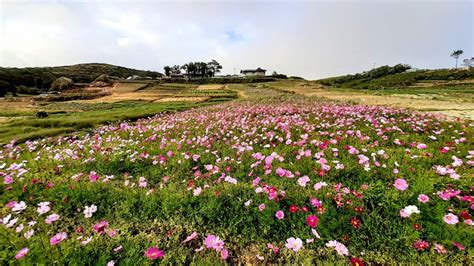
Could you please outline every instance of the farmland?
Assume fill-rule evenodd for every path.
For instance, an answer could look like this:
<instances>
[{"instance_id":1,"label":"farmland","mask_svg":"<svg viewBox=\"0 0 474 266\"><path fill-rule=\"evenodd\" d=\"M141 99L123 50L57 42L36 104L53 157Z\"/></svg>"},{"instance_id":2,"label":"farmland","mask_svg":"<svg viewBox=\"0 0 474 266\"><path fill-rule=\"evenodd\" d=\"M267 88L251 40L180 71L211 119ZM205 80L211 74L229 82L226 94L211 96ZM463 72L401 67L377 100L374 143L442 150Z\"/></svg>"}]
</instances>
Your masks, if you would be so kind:
<instances>
[{"instance_id":1,"label":"farmland","mask_svg":"<svg viewBox=\"0 0 474 266\"><path fill-rule=\"evenodd\" d=\"M124 120L134 120L163 112L170 112L227 101L236 98L236 93L218 85L218 89L199 90L197 85L173 84L161 84L157 85L142 83L119 83L111 87L100 88L100 92L105 92L105 96L97 98L88 96L95 93L87 93L87 89L80 92L81 98L93 98L64 101L51 100L57 97L77 97L77 93L64 93L60 95L53 95L46 99L36 99L30 96L5 98L0 103L0 143L7 143L14 139L18 141L73 132L82 129L89 129L102 124ZM48 117L44 118L35 117L38 111L48 112Z\"/></svg>"},{"instance_id":2,"label":"farmland","mask_svg":"<svg viewBox=\"0 0 474 266\"><path fill-rule=\"evenodd\" d=\"M27 119L6 121L9 125L45 127L33 121L50 121L52 130L59 123L74 123L69 121L90 121L85 131L75 124L60 124L71 128L70 134L6 145L2 151L2 226L0 230L0 260L6 263L39 264L105 264L111 261L122 265L159 263L169 264L272 263L313 264L322 263L417 263L470 264L474 237L472 226L474 158L473 125L471 120L451 121L442 115L379 105L356 104L343 99L329 100L328 88L314 82L281 81L276 83L232 84L221 87L187 87L138 90L127 101L111 93L108 98L49 104L41 107L48 110L75 111L51 115L43 120L33 118L31 109L14 111ZM192 101L172 101L178 95ZM134 123L122 119L138 119Z\"/></svg>"}]
</instances>

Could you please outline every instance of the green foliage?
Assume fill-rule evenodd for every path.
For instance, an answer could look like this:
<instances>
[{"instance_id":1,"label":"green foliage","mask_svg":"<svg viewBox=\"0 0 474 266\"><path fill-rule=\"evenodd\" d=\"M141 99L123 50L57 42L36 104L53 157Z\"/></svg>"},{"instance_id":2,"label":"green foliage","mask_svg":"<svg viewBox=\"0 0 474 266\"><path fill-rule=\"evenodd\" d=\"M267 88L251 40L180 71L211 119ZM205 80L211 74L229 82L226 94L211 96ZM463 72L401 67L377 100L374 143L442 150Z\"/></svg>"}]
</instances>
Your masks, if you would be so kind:
<instances>
[{"instance_id":1,"label":"green foliage","mask_svg":"<svg viewBox=\"0 0 474 266\"><path fill-rule=\"evenodd\" d=\"M92 63L90 64L80 64L67 66L47 67L12 68L6 68L0 67L0 80L7 82L15 86L23 85L29 87L35 87L41 89L49 89L52 83L59 77L67 77L79 83L89 83L102 74L124 78L134 75L143 76L141 77L148 76L155 78L163 75L154 71L147 71L128 68L107 64Z\"/></svg>"},{"instance_id":2,"label":"green foliage","mask_svg":"<svg viewBox=\"0 0 474 266\"><path fill-rule=\"evenodd\" d=\"M61 77L57 79L51 84L51 86L50 90L55 91L61 91L72 87L73 85L73 80L66 77Z\"/></svg>"},{"instance_id":3,"label":"green foliage","mask_svg":"<svg viewBox=\"0 0 474 266\"><path fill-rule=\"evenodd\" d=\"M344 88L365 89L372 89L376 90L390 88L405 88L418 82L441 81L462 80L474 78L474 70L452 70L448 69L432 70L428 70L406 71L408 66L402 65L399 64L393 67L384 66L367 72L353 75L349 75L318 80L317 82L325 85Z\"/></svg>"},{"instance_id":4,"label":"green foliage","mask_svg":"<svg viewBox=\"0 0 474 266\"><path fill-rule=\"evenodd\" d=\"M27 87L22 85L17 87L16 88L16 92L19 94L36 95L38 95L42 92L37 88L31 87Z\"/></svg>"},{"instance_id":5,"label":"green foliage","mask_svg":"<svg viewBox=\"0 0 474 266\"><path fill-rule=\"evenodd\" d=\"M6 96L5 95L9 92L14 91L15 88L8 82L1 80L0 81L0 97Z\"/></svg>"}]
</instances>

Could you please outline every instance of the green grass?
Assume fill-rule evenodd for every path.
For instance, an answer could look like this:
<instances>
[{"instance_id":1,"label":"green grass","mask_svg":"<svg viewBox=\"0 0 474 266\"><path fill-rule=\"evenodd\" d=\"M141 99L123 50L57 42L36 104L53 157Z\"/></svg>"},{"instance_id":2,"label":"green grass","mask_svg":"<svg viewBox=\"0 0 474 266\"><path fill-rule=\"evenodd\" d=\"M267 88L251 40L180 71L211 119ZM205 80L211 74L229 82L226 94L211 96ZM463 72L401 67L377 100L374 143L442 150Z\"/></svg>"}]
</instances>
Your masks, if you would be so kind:
<instances>
[{"instance_id":1,"label":"green grass","mask_svg":"<svg viewBox=\"0 0 474 266\"><path fill-rule=\"evenodd\" d=\"M6 123L0 124L0 143L6 143L14 139L20 142L31 139L67 133L74 131L95 127L102 124L124 120L134 120L147 117L152 116L158 113L179 111L191 108L213 104L232 99L231 97L224 98L215 98L211 101L202 103L182 102L171 102L159 103L137 102L107 103L90 104L63 103L52 104L49 108L56 109L59 107L66 108L71 104L75 109L79 108L83 110L74 112L54 114L54 112L46 118L36 118L32 112L15 112L9 113L4 111L2 116L11 116L22 115L23 117L11 120Z\"/></svg>"},{"instance_id":2,"label":"green grass","mask_svg":"<svg viewBox=\"0 0 474 266\"><path fill-rule=\"evenodd\" d=\"M388 74L377 77L372 77L366 73L371 71L365 73L353 75L349 75L337 77L333 77L319 80L316 82L326 85L345 88L368 89L374 89L376 90L390 88L405 88L419 82L445 81L443 82L456 81L470 79L474 79L474 69L469 70L461 69L456 70L448 69L442 69L438 70L428 70L410 71L393 74Z\"/></svg>"},{"instance_id":3,"label":"green grass","mask_svg":"<svg viewBox=\"0 0 474 266\"><path fill-rule=\"evenodd\" d=\"M24 161L28 172L18 179L14 170L2 170L15 176L15 182L9 185L2 184L1 206L12 200L27 202L28 208L13 217L20 217L16 225L36 220L35 235L27 240L12 227L0 226L0 262L4 264L58 264L103 265L112 260L121 265L148 265L154 263L144 256L145 250L154 245L167 253L159 262L168 265L216 265L225 263L215 251L207 249L197 252L207 234L214 234L223 239L230 253L229 264L330 264L347 265L352 257L359 257L371 264L468 264L472 260L474 231L461 221L456 225L446 225L441 218L450 211L458 215L463 210L469 210L469 204L456 198L445 202L435 194L450 187L461 191L463 195L471 195L473 168L466 164L468 152L472 147L473 127L459 122L441 121L429 116L382 107L361 107L324 102L317 103L312 99L268 89L257 84L251 87L231 86L236 90L242 89L250 99L204 108L129 124L130 128L122 130L109 129L92 135L79 132L66 143L57 139L3 150L7 166ZM455 168L462 178L454 179L434 173L433 165L451 165L453 155L464 160L464 164ZM286 193L278 200L270 200L266 193L257 193L253 181L257 176L261 178L260 186L269 186ZM271 173L265 174L264 164L257 165L253 155L258 152L268 156L274 153L285 159L273 161ZM306 187L298 185L297 178L278 177L275 170L279 167L308 176L312 179ZM106 219L119 236L99 235L93 231L93 224ZM350 257L338 256L334 250L324 245L331 240L343 242L350 250ZM316 239L304 220L309 213L319 216L318 231L322 239ZM372 158L369 171L360 166L358 155L347 152L348 145L356 148L360 153ZM342 193L334 187L340 183L349 190L364 195L358 198L352 193L343 194L346 204L338 207L334 199ZM304 247L296 253L286 248L283 243L290 237L302 238ZM400 218L399 210L408 205L417 205L421 212L408 218ZM56 246L50 246L50 237L59 232L68 232L68 239ZM317 153L328 161L332 169L320 176ZM406 191L397 191L392 184L396 178L405 178L410 185ZM416 252L412 244L421 238L431 244L430 250ZM50 201L52 208L48 214L37 215L37 203ZM309 204L311 197L320 198L326 210L320 213ZM98 211L90 218L85 218L82 210L92 204L98 205ZM31 250L23 260L16 261L13 256L24 246ZM52 213L60 214L60 220L52 224L44 223L45 216ZM289 207L293 205L309 207L309 212L289 213ZM434 243L444 244L449 254L437 254L433 248ZM422 193L429 195L431 199L427 204L418 203L417 196ZM238 184L231 184L221 180L221 174L237 178ZM187 244L182 241L194 231L200 236ZM357 230L349 222L355 216L363 222ZM451 244L455 240L466 246L466 251L459 251ZM268 242L280 246L280 253L276 254L267 247ZM317 191L312 186L321 180L329 185ZM102 178L92 183L88 177L92 170ZM81 245L77 239L94 236L88 245ZM138 188L139 177L146 177L147 188ZM277 210L285 210L285 218L281 220L274 218ZM300 151L310 149L312 156L297 158ZM418 150L411 143L427 143L427 149ZM116 107L97 111L96 115L120 110ZM123 103L123 112L133 110L133 103ZM203 187L202 193L194 197L192 188ZM443 154L438 151L447 145L451 147L449 153ZM0 210L2 218L11 212L5 207ZM214 174L206 168L210 165L219 168ZM105 175L114 175L113 179L103 183ZM415 222L423 227L419 232L413 228ZM465 142L454 143L463 136L468 137ZM79 173L85 173L80 179L70 178ZM336 161L344 165L343 169L336 169ZM265 210L259 211L257 205L266 204ZM112 250L123 245L122 253ZM187 156L201 155L196 161ZM355 206L363 207L362 211L356 213ZM315 238L312 244L304 241L310 238ZM327 142L329 146L324 149L320 144ZM375 161L387 166L376 167ZM250 206L243 205L250 199ZM261 262L257 255L265 257ZM80 226L82 233L76 231Z\"/></svg>"}]
</instances>

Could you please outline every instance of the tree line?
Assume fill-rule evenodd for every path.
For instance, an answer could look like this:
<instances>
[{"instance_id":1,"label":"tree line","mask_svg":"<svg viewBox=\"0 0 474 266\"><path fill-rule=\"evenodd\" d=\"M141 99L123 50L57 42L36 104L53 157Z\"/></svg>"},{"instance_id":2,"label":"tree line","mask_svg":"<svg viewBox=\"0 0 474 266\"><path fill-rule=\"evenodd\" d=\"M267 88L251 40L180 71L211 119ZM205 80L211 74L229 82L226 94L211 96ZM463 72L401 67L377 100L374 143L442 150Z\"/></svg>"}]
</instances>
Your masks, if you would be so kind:
<instances>
[{"instance_id":1,"label":"tree line","mask_svg":"<svg viewBox=\"0 0 474 266\"><path fill-rule=\"evenodd\" d=\"M183 65L165 66L164 68L165 76L169 76L173 74L181 74L183 70L183 72L192 77L213 77L222 70L222 66L215 60L208 62L190 62Z\"/></svg>"}]
</instances>

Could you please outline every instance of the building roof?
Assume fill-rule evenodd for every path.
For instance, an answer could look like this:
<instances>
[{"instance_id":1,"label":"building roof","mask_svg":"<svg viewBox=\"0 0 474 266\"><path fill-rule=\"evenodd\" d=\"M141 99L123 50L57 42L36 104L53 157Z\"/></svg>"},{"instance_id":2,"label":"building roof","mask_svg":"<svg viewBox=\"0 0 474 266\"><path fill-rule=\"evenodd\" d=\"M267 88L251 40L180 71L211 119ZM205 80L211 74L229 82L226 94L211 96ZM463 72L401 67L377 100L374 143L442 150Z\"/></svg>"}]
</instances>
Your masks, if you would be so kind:
<instances>
[{"instance_id":1,"label":"building roof","mask_svg":"<svg viewBox=\"0 0 474 266\"><path fill-rule=\"evenodd\" d=\"M240 71L241 73L254 72L265 72L266 70L259 67L256 69L245 69Z\"/></svg>"}]
</instances>

